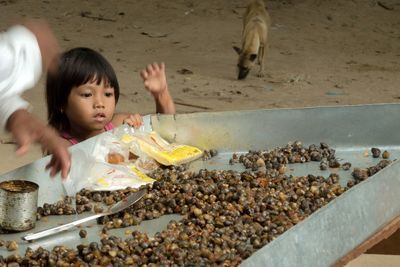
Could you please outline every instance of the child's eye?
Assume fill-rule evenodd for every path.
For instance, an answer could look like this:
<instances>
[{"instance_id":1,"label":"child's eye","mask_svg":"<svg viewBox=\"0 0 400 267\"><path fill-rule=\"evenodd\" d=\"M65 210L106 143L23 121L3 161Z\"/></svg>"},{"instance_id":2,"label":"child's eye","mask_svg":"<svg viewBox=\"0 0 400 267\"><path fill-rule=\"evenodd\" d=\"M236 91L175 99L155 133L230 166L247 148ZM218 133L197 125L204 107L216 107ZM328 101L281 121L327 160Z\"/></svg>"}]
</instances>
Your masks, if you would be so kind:
<instances>
[{"instance_id":1,"label":"child's eye","mask_svg":"<svg viewBox=\"0 0 400 267\"><path fill-rule=\"evenodd\" d=\"M106 92L105 95L106 97L110 97L114 96L114 93L110 92Z\"/></svg>"},{"instance_id":2,"label":"child's eye","mask_svg":"<svg viewBox=\"0 0 400 267\"><path fill-rule=\"evenodd\" d=\"M92 94L90 93L82 93L81 96L86 98L92 96Z\"/></svg>"}]
</instances>

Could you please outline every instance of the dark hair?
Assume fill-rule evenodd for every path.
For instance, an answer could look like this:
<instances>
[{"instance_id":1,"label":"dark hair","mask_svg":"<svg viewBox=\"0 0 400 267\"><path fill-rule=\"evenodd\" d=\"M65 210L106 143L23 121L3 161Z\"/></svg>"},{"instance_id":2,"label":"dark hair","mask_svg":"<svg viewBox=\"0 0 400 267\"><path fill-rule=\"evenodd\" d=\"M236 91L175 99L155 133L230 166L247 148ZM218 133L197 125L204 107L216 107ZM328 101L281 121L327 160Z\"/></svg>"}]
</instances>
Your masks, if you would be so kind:
<instances>
[{"instance_id":1,"label":"dark hair","mask_svg":"<svg viewBox=\"0 0 400 267\"><path fill-rule=\"evenodd\" d=\"M118 103L119 93L119 85L114 70L108 61L99 53L89 48L78 47L63 53L60 58L57 71L56 72L47 74L46 89L46 95L48 114L48 123L59 131L66 130L69 128L69 123L68 119L63 111L67 105L69 95L73 87L76 87L95 80L97 84L103 82L114 88L115 102Z\"/></svg>"}]
</instances>

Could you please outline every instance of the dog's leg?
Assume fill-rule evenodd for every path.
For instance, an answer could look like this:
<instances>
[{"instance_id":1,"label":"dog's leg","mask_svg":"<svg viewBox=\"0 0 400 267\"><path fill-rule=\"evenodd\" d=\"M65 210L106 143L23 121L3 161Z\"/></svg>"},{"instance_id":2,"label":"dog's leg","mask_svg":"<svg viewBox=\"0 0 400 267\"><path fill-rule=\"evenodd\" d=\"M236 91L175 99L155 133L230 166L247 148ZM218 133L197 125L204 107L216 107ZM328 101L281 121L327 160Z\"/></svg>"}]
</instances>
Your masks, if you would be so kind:
<instances>
[{"instance_id":1,"label":"dog's leg","mask_svg":"<svg viewBox=\"0 0 400 267\"><path fill-rule=\"evenodd\" d=\"M264 45L261 45L259 49L258 58L258 63L260 66L259 73L258 71L257 77L264 77Z\"/></svg>"},{"instance_id":2,"label":"dog's leg","mask_svg":"<svg viewBox=\"0 0 400 267\"><path fill-rule=\"evenodd\" d=\"M263 45L260 45L258 52L257 64L260 66L261 66L263 58L264 50L264 49Z\"/></svg>"}]
</instances>

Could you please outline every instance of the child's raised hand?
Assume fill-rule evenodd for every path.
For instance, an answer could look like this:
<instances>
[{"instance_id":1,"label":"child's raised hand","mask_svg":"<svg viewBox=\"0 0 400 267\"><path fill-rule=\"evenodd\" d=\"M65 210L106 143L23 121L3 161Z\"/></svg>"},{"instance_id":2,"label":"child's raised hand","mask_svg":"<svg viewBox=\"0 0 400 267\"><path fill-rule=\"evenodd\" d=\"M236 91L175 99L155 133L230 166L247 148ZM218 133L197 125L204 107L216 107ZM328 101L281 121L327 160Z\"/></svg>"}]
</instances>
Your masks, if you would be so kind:
<instances>
[{"instance_id":1,"label":"child's raised hand","mask_svg":"<svg viewBox=\"0 0 400 267\"><path fill-rule=\"evenodd\" d=\"M149 64L144 70L142 70L140 74L143 80L144 85L147 90L150 91L154 98L156 105L156 112L166 114L175 114L175 106L169 91L165 73L165 64L163 63L157 64L159 63Z\"/></svg>"},{"instance_id":2,"label":"child's raised hand","mask_svg":"<svg viewBox=\"0 0 400 267\"><path fill-rule=\"evenodd\" d=\"M131 127L138 128L143 125L142 115L141 117L141 115L136 113L137 114L129 114L123 121L124 124L127 124L131 126Z\"/></svg>"},{"instance_id":3,"label":"child's raised hand","mask_svg":"<svg viewBox=\"0 0 400 267\"><path fill-rule=\"evenodd\" d=\"M165 72L165 64L163 63L157 64L159 63L154 63L153 64L149 64L146 68L142 70L140 74L143 80L143 81L145 88L153 94L153 96L156 96L166 91L167 89L167 84Z\"/></svg>"}]
</instances>

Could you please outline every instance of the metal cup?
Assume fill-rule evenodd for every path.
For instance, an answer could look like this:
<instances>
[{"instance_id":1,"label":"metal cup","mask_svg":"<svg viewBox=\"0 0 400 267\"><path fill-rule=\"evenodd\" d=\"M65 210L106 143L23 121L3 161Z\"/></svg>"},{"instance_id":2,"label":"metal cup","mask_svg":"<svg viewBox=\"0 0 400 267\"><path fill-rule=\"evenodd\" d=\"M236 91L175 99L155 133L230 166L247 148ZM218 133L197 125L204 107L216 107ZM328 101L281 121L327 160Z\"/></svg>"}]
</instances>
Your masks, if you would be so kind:
<instances>
[{"instance_id":1,"label":"metal cup","mask_svg":"<svg viewBox=\"0 0 400 267\"><path fill-rule=\"evenodd\" d=\"M17 180L12 180L8 181L0 182L0 226L2 229L14 231L25 231L35 227L38 198L38 190L39 186L35 183L29 181Z\"/></svg>"}]
</instances>

